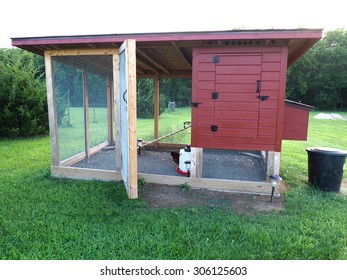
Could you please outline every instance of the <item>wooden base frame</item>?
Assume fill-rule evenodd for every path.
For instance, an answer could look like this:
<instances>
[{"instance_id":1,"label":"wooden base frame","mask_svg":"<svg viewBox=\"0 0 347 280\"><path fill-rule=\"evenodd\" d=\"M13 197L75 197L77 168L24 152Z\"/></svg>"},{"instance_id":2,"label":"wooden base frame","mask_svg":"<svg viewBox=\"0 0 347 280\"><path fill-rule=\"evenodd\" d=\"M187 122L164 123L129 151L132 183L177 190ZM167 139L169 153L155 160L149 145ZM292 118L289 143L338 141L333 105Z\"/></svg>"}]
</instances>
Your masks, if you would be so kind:
<instances>
[{"instance_id":1,"label":"wooden base frame","mask_svg":"<svg viewBox=\"0 0 347 280\"><path fill-rule=\"evenodd\" d=\"M233 180L228 180L205 178L195 178L179 176L173 176L150 174L139 173L137 178L143 179L148 183L152 183L166 185L180 185L186 183L196 189L206 189L220 191L225 191L239 193L270 195L272 188L270 182L257 182ZM79 168L62 166L56 167L52 166L51 170L52 176L60 178L80 179L87 180L116 181L121 181L122 177L120 173L115 171L94 169ZM275 191L275 195L279 195L277 188Z\"/></svg>"}]
</instances>

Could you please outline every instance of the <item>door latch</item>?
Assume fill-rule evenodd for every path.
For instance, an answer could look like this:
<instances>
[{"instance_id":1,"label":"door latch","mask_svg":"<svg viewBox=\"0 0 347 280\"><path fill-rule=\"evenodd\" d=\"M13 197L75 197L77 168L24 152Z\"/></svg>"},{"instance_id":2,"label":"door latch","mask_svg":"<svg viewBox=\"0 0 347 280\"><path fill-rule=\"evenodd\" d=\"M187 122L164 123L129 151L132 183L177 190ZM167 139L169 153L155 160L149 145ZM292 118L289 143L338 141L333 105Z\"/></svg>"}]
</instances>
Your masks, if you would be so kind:
<instances>
[{"instance_id":1,"label":"door latch","mask_svg":"<svg viewBox=\"0 0 347 280\"><path fill-rule=\"evenodd\" d=\"M260 93L261 91L261 80L257 80L256 82L257 84L257 88L256 93Z\"/></svg>"},{"instance_id":2,"label":"door latch","mask_svg":"<svg viewBox=\"0 0 347 280\"><path fill-rule=\"evenodd\" d=\"M256 97L262 101L264 101L268 99L270 97L268 96L263 96L259 95Z\"/></svg>"}]
</instances>

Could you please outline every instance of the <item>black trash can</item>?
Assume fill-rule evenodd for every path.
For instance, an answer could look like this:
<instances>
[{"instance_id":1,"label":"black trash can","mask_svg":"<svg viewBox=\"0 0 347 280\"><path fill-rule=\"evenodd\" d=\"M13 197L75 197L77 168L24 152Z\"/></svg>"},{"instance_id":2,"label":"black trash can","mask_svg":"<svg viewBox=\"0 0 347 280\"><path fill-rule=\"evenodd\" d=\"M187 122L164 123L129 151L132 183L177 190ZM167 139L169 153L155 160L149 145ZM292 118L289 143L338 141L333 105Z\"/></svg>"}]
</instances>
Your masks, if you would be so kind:
<instances>
[{"instance_id":1,"label":"black trash can","mask_svg":"<svg viewBox=\"0 0 347 280\"><path fill-rule=\"evenodd\" d=\"M308 175L310 184L319 188L325 191L336 192L340 191L347 154L347 151L329 148L307 148L306 150L308 154Z\"/></svg>"}]
</instances>

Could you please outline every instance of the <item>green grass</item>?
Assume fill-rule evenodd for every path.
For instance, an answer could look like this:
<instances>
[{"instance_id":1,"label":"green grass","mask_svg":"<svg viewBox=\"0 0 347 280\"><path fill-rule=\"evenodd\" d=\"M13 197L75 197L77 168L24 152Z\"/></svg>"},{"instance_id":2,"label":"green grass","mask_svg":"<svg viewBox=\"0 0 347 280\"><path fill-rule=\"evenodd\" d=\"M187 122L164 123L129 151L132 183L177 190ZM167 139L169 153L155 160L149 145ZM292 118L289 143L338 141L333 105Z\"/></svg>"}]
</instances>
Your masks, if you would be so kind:
<instances>
[{"instance_id":1,"label":"green grass","mask_svg":"<svg viewBox=\"0 0 347 280\"><path fill-rule=\"evenodd\" d=\"M85 147L84 134L84 117L83 108L79 107L70 107L70 120L68 124L66 120L62 126L61 124L58 128L60 155L61 161L84 151ZM108 136L108 123L107 108L90 108L89 112L90 148L107 141ZM159 137L163 136L183 128L183 121L191 121L191 108L179 108L174 111L167 111L162 114L159 119ZM153 119L137 119L137 137L147 141L153 140L154 134L154 123ZM177 143L189 144L191 136L190 129L188 129L180 133L164 139L162 142Z\"/></svg>"},{"instance_id":2,"label":"green grass","mask_svg":"<svg viewBox=\"0 0 347 280\"><path fill-rule=\"evenodd\" d=\"M323 146L346 148L346 122L334 121L318 121L310 119L309 141L305 142L287 141L283 142L282 175L290 188L285 197L287 209L278 213L260 213L256 215L239 214L223 207L194 207L163 209L151 209L141 200L128 200L122 183L55 179L50 177L49 167L51 162L49 140L48 136L38 138L11 140L0 140L0 259L347 259L347 197L339 194L321 192L307 186L307 157L305 148L309 146Z\"/></svg>"},{"instance_id":3,"label":"green grass","mask_svg":"<svg viewBox=\"0 0 347 280\"><path fill-rule=\"evenodd\" d=\"M191 107L186 107L184 108L177 108L173 111L167 110L159 116L159 137L166 135L183 128L185 121L191 121ZM154 123L153 119L137 119L137 137L144 140L149 141L153 139L154 131ZM173 143L190 144L191 134L191 128L162 140L161 142Z\"/></svg>"},{"instance_id":4,"label":"green grass","mask_svg":"<svg viewBox=\"0 0 347 280\"><path fill-rule=\"evenodd\" d=\"M70 114L70 118L69 122L65 121L64 124L59 126L58 129L60 156L61 160L66 159L79 153L84 151L85 147L84 134L84 115L82 107L70 107L69 110ZM91 107L89 110L89 127L90 147L93 147L108 140L108 113L107 108L95 108Z\"/></svg>"}]
</instances>

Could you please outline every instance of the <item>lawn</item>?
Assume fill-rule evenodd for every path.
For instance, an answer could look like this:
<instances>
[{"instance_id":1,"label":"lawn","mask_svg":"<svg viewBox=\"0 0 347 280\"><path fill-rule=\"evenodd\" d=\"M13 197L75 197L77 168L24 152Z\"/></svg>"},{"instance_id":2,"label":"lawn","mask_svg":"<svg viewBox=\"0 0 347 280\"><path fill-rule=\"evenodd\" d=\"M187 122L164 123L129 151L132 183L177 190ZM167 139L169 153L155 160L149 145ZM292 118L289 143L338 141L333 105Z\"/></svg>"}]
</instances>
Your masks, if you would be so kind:
<instances>
[{"instance_id":1,"label":"lawn","mask_svg":"<svg viewBox=\"0 0 347 280\"><path fill-rule=\"evenodd\" d=\"M141 200L128 200L122 183L55 179L50 177L49 168L51 160L49 140L48 136L28 139L8 140L0 140L0 259L347 259L347 197L339 194L321 192L307 186L307 156L304 148L312 146L326 146L346 149L347 122L339 121L317 121L310 118L309 137L308 142L288 141L283 142L282 165L282 174L289 189L285 196L286 206L285 211L274 213L259 213L255 215L239 214L227 208L219 207L193 207L162 209L151 209ZM178 123L187 119L181 111L182 118L170 123Z\"/></svg>"}]
</instances>

